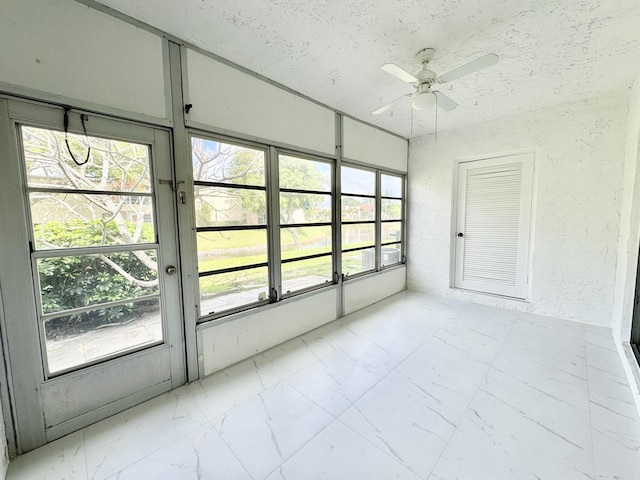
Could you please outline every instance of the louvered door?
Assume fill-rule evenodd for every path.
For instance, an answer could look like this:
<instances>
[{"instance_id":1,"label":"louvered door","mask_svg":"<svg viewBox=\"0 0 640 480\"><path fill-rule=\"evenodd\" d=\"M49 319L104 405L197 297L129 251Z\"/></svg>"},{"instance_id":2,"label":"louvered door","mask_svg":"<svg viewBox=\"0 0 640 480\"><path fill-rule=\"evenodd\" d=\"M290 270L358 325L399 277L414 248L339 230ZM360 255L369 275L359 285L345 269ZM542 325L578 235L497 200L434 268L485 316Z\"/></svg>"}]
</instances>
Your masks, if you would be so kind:
<instances>
[{"instance_id":1,"label":"louvered door","mask_svg":"<svg viewBox=\"0 0 640 480\"><path fill-rule=\"evenodd\" d=\"M459 163L458 171L457 208L457 230L455 238L455 287L518 298L526 298L527 291L530 221L533 163L533 153L528 153Z\"/></svg>"}]
</instances>

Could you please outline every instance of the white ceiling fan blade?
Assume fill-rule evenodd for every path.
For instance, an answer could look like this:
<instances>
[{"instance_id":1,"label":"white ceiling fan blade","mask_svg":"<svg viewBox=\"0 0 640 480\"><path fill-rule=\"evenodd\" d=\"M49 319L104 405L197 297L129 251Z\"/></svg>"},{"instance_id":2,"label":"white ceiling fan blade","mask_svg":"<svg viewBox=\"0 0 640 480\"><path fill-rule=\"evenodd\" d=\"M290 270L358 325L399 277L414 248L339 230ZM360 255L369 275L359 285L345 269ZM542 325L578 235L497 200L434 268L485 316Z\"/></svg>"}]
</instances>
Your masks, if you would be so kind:
<instances>
[{"instance_id":1,"label":"white ceiling fan blade","mask_svg":"<svg viewBox=\"0 0 640 480\"><path fill-rule=\"evenodd\" d=\"M392 63L382 65L381 69L390 74L408 83L415 83L419 81L411 74L406 71L400 67Z\"/></svg>"},{"instance_id":2,"label":"white ceiling fan blade","mask_svg":"<svg viewBox=\"0 0 640 480\"><path fill-rule=\"evenodd\" d=\"M490 53L446 73L438 78L438 83L445 83L462 77L493 65L497 63L499 58L497 54Z\"/></svg>"},{"instance_id":3,"label":"white ceiling fan blade","mask_svg":"<svg viewBox=\"0 0 640 480\"><path fill-rule=\"evenodd\" d=\"M394 104L404 98L413 95L411 94L406 94L388 103L372 112L373 115L378 115L386 111L391 108Z\"/></svg>"},{"instance_id":4,"label":"white ceiling fan blade","mask_svg":"<svg viewBox=\"0 0 640 480\"><path fill-rule=\"evenodd\" d=\"M437 106L438 106L447 111L453 110L459 105L455 101L443 93L439 91L432 92L436 95L437 101Z\"/></svg>"}]
</instances>

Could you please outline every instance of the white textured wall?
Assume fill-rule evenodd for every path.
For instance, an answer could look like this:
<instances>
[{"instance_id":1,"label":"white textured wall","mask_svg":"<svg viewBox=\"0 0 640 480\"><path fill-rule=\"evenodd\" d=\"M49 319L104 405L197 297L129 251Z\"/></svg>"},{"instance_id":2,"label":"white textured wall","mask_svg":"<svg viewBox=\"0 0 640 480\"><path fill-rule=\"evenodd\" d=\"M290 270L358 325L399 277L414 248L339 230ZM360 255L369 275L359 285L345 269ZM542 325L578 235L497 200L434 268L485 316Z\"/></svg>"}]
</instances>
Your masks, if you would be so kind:
<instances>
[{"instance_id":1,"label":"white textured wall","mask_svg":"<svg viewBox=\"0 0 640 480\"><path fill-rule=\"evenodd\" d=\"M409 192L408 287L415 290L606 326L611 324L625 147L624 143L628 113L628 95L626 91L587 100L560 105L440 133L436 144L433 135L421 137L411 142L409 157ZM452 289L449 284L453 160L459 158L468 158L525 149L536 151L530 297L527 303Z\"/></svg>"},{"instance_id":2,"label":"white textured wall","mask_svg":"<svg viewBox=\"0 0 640 480\"><path fill-rule=\"evenodd\" d=\"M621 209L621 219L618 249L619 255L617 265L617 272L613 318L613 328L616 338L628 342L630 334L635 287L636 271L638 260L638 247L640 236L640 171L638 167L640 143L640 78L638 78L632 87L629 102L629 112L625 146L625 158L623 191Z\"/></svg>"},{"instance_id":3,"label":"white textured wall","mask_svg":"<svg viewBox=\"0 0 640 480\"><path fill-rule=\"evenodd\" d=\"M618 255L612 326L614 338L623 361L623 365L633 392L637 407L640 412L640 368L633 352L630 347L630 336L633 314L637 267L638 263L638 249L640 241L640 170L638 163L640 159L640 76L632 86L629 101L629 112L625 148L625 158L620 231L618 245Z\"/></svg>"}]
</instances>

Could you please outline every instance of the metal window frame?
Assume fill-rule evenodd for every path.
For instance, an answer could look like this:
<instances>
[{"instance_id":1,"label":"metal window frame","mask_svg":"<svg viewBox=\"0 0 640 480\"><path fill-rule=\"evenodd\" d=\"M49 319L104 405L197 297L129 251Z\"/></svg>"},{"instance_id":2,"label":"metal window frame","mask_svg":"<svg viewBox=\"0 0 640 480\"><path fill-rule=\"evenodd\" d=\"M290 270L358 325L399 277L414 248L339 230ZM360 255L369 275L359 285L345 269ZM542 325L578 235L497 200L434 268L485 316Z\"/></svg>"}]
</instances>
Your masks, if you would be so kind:
<instances>
[{"instance_id":1,"label":"metal window frame","mask_svg":"<svg viewBox=\"0 0 640 480\"><path fill-rule=\"evenodd\" d=\"M337 234L335 227L335 182L337 174L335 158L296 152L289 149L275 148L276 169L278 176L278 187L277 191L278 201L281 193L296 193L328 196L331 204L331 220L327 222L289 223L280 223L279 206L275 213L278 218L278 245L280 249L278 253L279 293L279 298L284 299L327 287L337 283L337 276L335 272L335 238ZM282 187L279 186L280 162L280 156L285 156L307 161L327 164L330 168L329 189L325 191ZM283 228L305 228L307 227L329 227L331 231L331 251L317 254L299 256L299 257L283 259L281 249L281 233ZM334 273L331 280L320 283L296 290L284 292L282 285L282 265L317 258L327 257L331 257L332 270Z\"/></svg>"},{"instance_id":2,"label":"metal window frame","mask_svg":"<svg viewBox=\"0 0 640 480\"><path fill-rule=\"evenodd\" d=\"M202 306L199 281L195 282L196 292L195 296L198 300L198 315L196 319L197 324L206 322L272 302L273 298L274 282L273 276L272 235L269 225L269 211L271 203L269 182L271 177L271 151L269 146L221 135L213 134L209 132L193 129L187 129L187 136L189 152L189 158L192 158L192 139L196 138L248 149L262 151L264 155L264 186L259 185L237 184L197 180L192 176L190 184L193 188L197 185L234 190L253 190L265 192L267 224L251 225L232 225L199 227L192 225L192 230L196 236L199 232L239 231L262 230L266 231L267 251L267 261L201 272L199 271L196 261L197 279L215 275L247 270L255 268L267 268L267 272L269 296L267 300L252 302L219 311L204 313L200 310ZM197 243L192 251L197 254ZM195 200L192 206L195 210Z\"/></svg>"},{"instance_id":3,"label":"metal window frame","mask_svg":"<svg viewBox=\"0 0 640 480\"><path fill-rule=\"evenodd\" d=\"M202 324L288 298L333 285L338 282L338 274L334 273L332 281L285 293L282 290L282 276L281 265L289 263L327 256L332 256L333 268L335 272L336 206L335 208L337 167L335 157L313 153L303 152L225 135L221 135L200 129L188 128L186 134L190 150L193 137L252 149L265 151L265 186L260 186L241 184L229 184L222 182L213 182L191 179L191 185L207 186L230 189L245 189L265 191L266 197L266 223L257 225L236 225L197 227L192 227L194 233L210 231L267 230L267 262L256 263L198 273L198 278L254 268L267 268L269 281L269 299L250 303L216 312L204 314L200 311L201 302L198 300L199 309L196 324ZM298 159L329 164L331 170L330 189L326 191L284 188L279 187L279 159L281 155L293 157ZM328 222L317 222L286 224L280 222L279 196L281 192L312 194L329 196L332 207L332 220ZM280 240L281 228L326 226L331 228L332 244L332 251L282 260ZM198 283L196 297L200 299Z\"/></svg>"},{"instance_id":4,"label":"metal window frame","mask_svg":"<svg viewBox=\"0 0 640 480\"><path fill-rule=\"evenodd\" d=\"M374 273L406 263L405 251L406 227L406 174L378 167L367 166L347 160L342 162L341 166L358 170L370 171L375 173L375 195L365 194L356 194L348 192L340 192L340 197L370 198L375 200L375 220L363 221L340 221L340 228L344 225L375 224L375 244L369 246L341 249L341 254L373 248L375 249L375 268L348 275L341 274L343 280L351 279ZM383 175L399 178L401 182L401 196L382 195L381 188ZM382 219L382 200L399 200L401 204L401 211L400 218L394 219ZM401 240L392 242L382 242L382 227L383 223L400 223ZM399 261L388 265L382 265L382 247L388 245L400 245Z\"/></svg>"},{"instance_id":5,"label":"metal window frame","mask_svg":"<svg viewBox=\"0 0 640 480\"><path fill-rule=\"evenodd\" d=\"M400 222L401 239L396 242L381 242L381 247L388 245L400 244L400 253L398 262L387 265L382 265L382 257L380 270L383 270L401 265L406 263L406 217L406 208L407 203L406 198L406 193L407 173L399 173L380 168L380 178L382 183L382 175L399 178L401 186L400 197L380 194L380 201L385 200L399 200L401 203L401 211L399 219L387 219L389 220L380 219L381 224L384 223Z\"/></svg>"},{"instance_id":6,"label":"metal window frame","mask_svg":"<svg viewBox=\"0 0 640 480\"><path fill-rule=\"evenodd\" d=\"M342 221L342 213L340 210L340 237L342 237L342 226L347 225L355 225L374 224L374 243L370 245L345 249L341 241L341 254L364 250L374 249L374 268L365 270L351 274L342 272L341 276L343 281L350 279L356 278L379 271L379 232L378 224L379 214L379 202L378 198L379 184L379 169L375 167L352 162L347 160L342 160L341 167L370 172L374 174L374 194L365 194L340 191L340 197L346 197L367 198L374 199L374 220L350 221ZM340 268L342 269L342 254Z\"/></svg>"}]
</instances>

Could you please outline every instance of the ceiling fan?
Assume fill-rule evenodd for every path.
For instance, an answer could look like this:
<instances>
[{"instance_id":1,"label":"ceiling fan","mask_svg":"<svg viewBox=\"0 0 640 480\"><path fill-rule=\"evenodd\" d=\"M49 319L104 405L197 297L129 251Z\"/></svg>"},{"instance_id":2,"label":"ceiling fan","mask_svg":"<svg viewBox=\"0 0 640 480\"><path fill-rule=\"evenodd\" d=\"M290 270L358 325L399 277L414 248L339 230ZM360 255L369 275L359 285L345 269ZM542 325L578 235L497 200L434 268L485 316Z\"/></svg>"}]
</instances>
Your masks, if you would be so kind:
<instances>
[{"instance_id":1,"label":"ceiling fan","mask_svg":"<svg viewBox=\"0 0 640 480\"><path fill-rule=\"evenodd\" d=\"M381 69L408 83L414 84L416 92L404 95L383 106L372 112L376 116L388 110L397 102L406 97L411 97L411 107L416 110L423 110L437 105L447 111L451 111L458 106L456 102L442 92L432 89L433 85L446 83L496 64L499 58L496 54L490 53L439 76L427 67L433 57L436 50L430 48L426 48L419 51L415 56L416 60L423 66L414 76L395 64L389 63L382 66Z\"/></svg>"}]
</instances>

